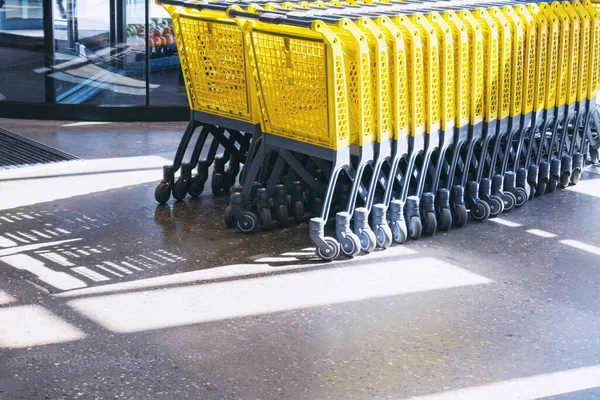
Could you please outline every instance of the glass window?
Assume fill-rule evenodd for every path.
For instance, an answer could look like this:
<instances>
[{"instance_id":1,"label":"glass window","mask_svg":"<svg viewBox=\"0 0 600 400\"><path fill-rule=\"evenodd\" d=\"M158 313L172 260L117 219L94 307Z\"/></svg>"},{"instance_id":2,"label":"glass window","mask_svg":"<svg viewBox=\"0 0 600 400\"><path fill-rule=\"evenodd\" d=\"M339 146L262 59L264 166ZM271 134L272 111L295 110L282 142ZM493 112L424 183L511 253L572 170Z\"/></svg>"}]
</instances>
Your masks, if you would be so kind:
<instances>
[{"instance_id":1,"label":"glass window","mask_svg":"<svg viewBox=\"0 0 600 400\"><path fill-rule=\"evenodd\" d=\"M22 102L45 102L45 84L43 42L43 13L41 0L5 0L5 4L0 0L0 25L0 101L6 100Z\"/></svg>"},{"instance_id":2,"label":"glass window","mask_svg":"<svg viewBox=\"0 0 600 400\"><path fill-rule=\"evenodd\" d=\"M188 102L175 41L172 31L172 22L170 17L164 8L151 2L151 31L154 41L151 54L150 67L150 105L179 105L186 106Z\"/></svg>"},{"instance_id":3,"label":"glass window","mask_svg":"<svg viewBox=\"0 0 600 400\"><path fill-rule=\"evenodd\" d=\"M179 59L174 38L171 31L171 19L165 10L150 0L0 0L0 57L0 101L41 102L68 104L87 104L103 106L152 105L187 105L187 98L181 77ZM150 9L149 44L145 41L146 1ZM146 82L146 51L150 52L150 82ZM44 19L44 7L52 8Z\"/></svg>"}]
</instances>

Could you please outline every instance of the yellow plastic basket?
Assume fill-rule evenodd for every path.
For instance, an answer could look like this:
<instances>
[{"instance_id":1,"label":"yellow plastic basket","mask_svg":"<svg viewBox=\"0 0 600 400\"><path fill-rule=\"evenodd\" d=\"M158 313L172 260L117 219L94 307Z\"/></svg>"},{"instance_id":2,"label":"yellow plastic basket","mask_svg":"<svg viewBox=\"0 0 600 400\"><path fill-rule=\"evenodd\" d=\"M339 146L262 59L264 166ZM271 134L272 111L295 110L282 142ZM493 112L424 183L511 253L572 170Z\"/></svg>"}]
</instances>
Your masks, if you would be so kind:
<instances>
[{"instance_id":1,"label":"yellow plastic basket","mask_svg":"<svg viewBox=\"0 0 600 400\"><path fill-rule=\"evenodd\" d=\"M570 20L565 10L561 4L557 2L552 4L553 10L557 16L560 26L559 46L557 64L558 69L557 76L557 89L556 106L560 107L566 104L567 100L568 75L569 51L571 32L571 25Z\"/></svg>"},{"instance_id":2,"label":"yellow plastic basket","mask_svg":"<svg viewBox=\"0 0 600 400\"><path fill-rule=\"evenodd\" d=\"M182 7L164 4L163 6L171 15L174 34L177 42L186 89L191 109L254 124L260 122L251 69L248 63L247 50L242 29L234 19L228 18L225 12L206 10L201 11Z\"/></svg>"},{"instance_id":3,"label":"yellow plastic basket","mask_svg":"<svg viewBox=\"0 0 600 400\"><path fill-rule=\"evenodd\" d=\"M364 108L368 108L371 101L370 86L362 83L370 83L369 51L366 38L352 22L343 19L337 26L331 26L319 21L313 22L310 28L272 24L248 19L246 26L250 36L259 97L263 108L261 112L263 131L306 143L337 150L358 142L372 126L367 119L361 118Z\"/></svg>"},{"instance_id":4,"label":"yellow plastic basket","mask_svg":"<svg viewBox=\"0 0 600 400\"><path fill-rule=\"evenodd\" d=\"M424 57L423 45L421 35L413 23L404 14L394 17L393 22L400 30L404 36L407 63L409 99L409 114L410 118L409 129L409 136L421 135L425 132L426 114L425 104L426 100L426 93Z\"/></svg>"},{"instance_id":5,"label":"yellow plastic basket","mask_svg":"<svg viewBox=\"0 0 600 400\"><path fill-rule=\"evenodd\" d=\"M557 88L559 72L558 60L560 45L560 30L559 19L555 12L552 9L549 4L543 2L541 9L545 16L548 24L548 38L547 57L545 61L546 67L546 83L545 81L546 91L545 108L548 109L553 108L556 104Z\"/></svg>"},{"instance_id":6,"label":"yellow plastic basket","mask_svg":"<svg viewBox=\"0 0 600 400\"><path fill-rule=\"evenodd\" d=\"M427 17L436 32L439 50L439 58L440 62L439 69L440 80L439 78L440 92L440 117L441 121L440 128L444 131L454 127L455 117L455 63L454 59L455 55L454 47L455 47L452 27L438 12L432 12Z\"/></svg>"},{"instance_id":7,"label":"yellow plastic basket","mask_svg":"<svg viewBox=\"0 0 600 400\"><path fill-rule=\"evenodd\" d=\"M470 65L471 61L469 57L469 34L466 26L455 12L449 11L444 14L444 18L452 29L453 33L454 49L454 63L453 68L455 72L455 82L454 86L455 90L455 126L459 128L469 124Z\"/></svg>"},{"instance_id":8,"label":"yellow plastic basket","mask_svg":"<svg viewBox=\"0 0 600 400\"><path fill-rule=\"evenodd\" d=\"M423 14L414 14L411 19L420 33L423 46L423 52L425 84L425 88L424 98L425 102L426 132L430 134L436 132L440 129L441 110L440 99L440 56L438 39L436 30Z\"/></svg>"},{"instance_id":9,"label":"yellow plastic basket","mask_svg":"<svg viewBox=\"0 0 600 400\"><path fill-rule=\"evenodd\" d=\"M512 78L511 74L513 47L513 30L508 17L498 8L494 7L490 9L489 13L495 22L498 29L499 59L498 68L499 74L498 83L499 81L498 96L498 114L497 118L501 120L505 118L509 117L511 109L511 82Z\"/></svg>"},{"instance_id":10,"label":"yellow plastic basket","mask_svg":"<svg viewBox=\"0 0 600 400\"><path fill-rule=\"evenodd\" d=\"M384 34L386 38L388 49L388 54L390 98L390 115L392 131L391 130L392 137L396 140L404 138L408 135L409 123L409 115L408 111L409 105L408 79L407 62L404 39L403 35L399 28L387 17L378 17L374 21Z\"/></svg>"},{"instance_id":11,"label":"yellow plastic basket","mask_svg":"<svg viewBox=\"0 0 600 400\"><path fill-rule=\"evenodd\" d=\"M509 20L513 39L512 50L511 70L507 72L511 75L511 87L510 91L511 105L509 116L516 117L522 113L523 97L523 84L526 42L526 31L522 21L517 14L513 7L509 6L505 6L502 10Z\"/></svg>"},{"instance_id":12,"label":"yellow plastic basket","mask_svg":"<svg viewBox=\"0 0 600 400\"><path fill-rule=\"evenodd\" d=\"M600 68L600 10L588 0L584 5L590 16L591 22L591 32L592 36L591 41L592 44L589 62L590 79L588 87L588 98L591 99L596 97L600 80L600 73L597 68Z\"/></svg>"},{"instance_id":13,"label":"yellow plastic basket","mask_svg":"<svg viewBox=\"0 0 600 400\"><path fill-rule=\"evenodd\" d=\"M469 104L470 112L470 124L474 126L483 121L484 113L484 98L485 94L484 81L484 47L482 30L479 24L470 11L460 11L459 16L467 28L469 39L469 58L471 61L469 70L470 84Z\"/></svg>"},{"instance_id":14,"label":"yellow plastic basket","mask_svg":"<svg viewBox=\"0 0 600 400\"><path fill-rule=\"evenodd\" d=\"M537 45L537 30L534 24L534 19L528 9L523 5L518 5L516 9L517 14L521 19L523 23L525 35L525 50L523 68L523 114L527 114L533 111L535 99L535 85L536 67Z\"/></svg>"},{"instance_id":15,"label":"yellow plastic basket","mask_svg":"<svg viewBox=\"0 0 600 400\"><path fill-rule=\"evenodd\" d=\"M571 28L570 31L570 36L569 47L567 51L568 67L568 74L567 97L566 95L567 104L574 104L577 100L578 70L579 72L579 57L581 34L581 22L576 12L570 4L565 2L563 5L565 11L569 19Z\"/></svg>"},{"instance_id":16,"label":"yellow plastic basket","mask_svg":"<svg viewBox=\"0 0 600 400\"><path fill-rule=\"evenodd\" d=\"M484 73L484 91L485 95L484 99L484 120L487 122L497 119L498 113L499 72L499 44L498 27L486 9L478 9L473 13L480 25L483 35Z\"/></svg>"},{"instance_id":17,"label":"yellow plastic basket","mask_svg":"<svg viewBox=\"0 0 600 400\"><path fill-rule=\"evenodd\" d=\"M588 91L588 81L590 72L589 69L590 56L591 38L591 18L581 3L578 0L574 0L572 4L580 19L581 25L580 52L580 58L578 75L579 75L577 90L577 101L581 102L587 99Z\"/></svg>"}]
</instances>

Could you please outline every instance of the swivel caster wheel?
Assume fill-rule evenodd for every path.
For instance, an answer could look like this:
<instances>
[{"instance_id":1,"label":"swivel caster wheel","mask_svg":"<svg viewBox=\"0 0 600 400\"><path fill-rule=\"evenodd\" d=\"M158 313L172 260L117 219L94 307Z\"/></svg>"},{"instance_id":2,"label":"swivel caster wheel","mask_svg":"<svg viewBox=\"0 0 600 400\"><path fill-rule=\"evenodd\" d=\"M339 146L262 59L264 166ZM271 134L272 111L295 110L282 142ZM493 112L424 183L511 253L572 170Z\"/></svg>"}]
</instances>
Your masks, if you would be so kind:
<instances>
[{"instance_id":1,"label":"swivel caster wheel","mask_svg":"<svg viewBox=\"0 0 600 400\"><path fill-rule=\"evenodd\" d=\"M571 176L571 182L573 185L577 185L579 183L581 175L581 171L578 169L574 169Z\"/></svg>"},{"instance_id":2,"label":"swivel caster wheel","mask_svg":"<svg viewBox=\"0 0 600 400\"><path fill-rule=\"evenodd\" d=\"M422 226L421 219L417 216L414 216L410 217L409 222L407 228L409 237L413 240L417 240L421 237L422 233Z\"/></svg>"},{"instance_id":3,"label":"swivel caster wheel","mask_svg":"<svg viewBox=\"0 0 600 400\"><path fill-rule=\"evenodd\" d=\"M551 176L548 182L546 189L546 193L550 193L554 192L557 188L559 180L556 176Z\"/></svg>"},{"instance_id":4,"label":"swivel caster wheel","mask_svg":"<svg viewBox=\"0 0 600 400\"><path fill-rule=\"evenodd\" d=\"M204 189L204 182L200 179L196 177L195 177L191 179L190 184L188 190L188 194L194 198L198 197L203 193Z\"/></svg>"},{"instance_id":5,"label":"swivel caster wheel","mask_svg":"<svg viewBox=\"0 0 600 400\"><path fill-rule=\"evenodd\" d=\"M406 242L408 236L406 224L402 222L397 221L393 221L391 225L391 228L394 242L400 244L402 244Z\"/></svg>"},{"instance_id":6,"label":"swivel caster wheel","mask_svg":"<svg viewBox=\"0 0 600 400\"><path fill-rule=\"evenodd\" d=\"M437 219L435 213L431 212L427 212L424 217L422 221L422 227L425 234L430 235L434 235L437 230Z\"/></svg>"},{"instance_id":7,"label":"swivel caster wheel","mask_svg":"<svg viewBox=\"0 0 600 400\"><path fill-rule=\"evenodd\" d=\"M244 211L242 215L244 219L237 221L237 227L241 232L246 233L251 233L255 232L258 228L258 220L257 216L253 213L249 211Z\"/></svg>"},{"instance_id":8,"label":"swivel caster wheel","mask_svg":"<svg viewBox=\"0 0 600 400\"><path fill-rule=\"evenodd\" d=\"M452 222L452 214L449 208L442 208L438 216L438 227L440 231L446 232L451 228Z\"/></svg>"},{"instance_id":9,"label":"swivel caster wheel","mask_svg":"<svg viewBox=\"0 0 600 400\"><path fill-rule=\"evenodd\" d=\"M490 198L490 204L487 205L490 207L490 217L496 217L501 214L504 210L504 204L503 199L497 196L493 195Z\"/></svg>"},{"instance_id":10,"label":"swivel caster wheel","mask_svg":"<svg viewBox=\"0 0 600 400\"><path fill-rule=\"evenodd\" d=\"M370 230L366 229L361 231L360 236L360 240L361 250L368 253L372 252L376 247L377 243L377 239L375 233Z\"/></svg>"},{"instance_id":11,"label":"swivel caster wheel","mask_svg":"<svg viewBox=\"0 0 600 400\"><path fill-rule=\"evenodd\" d=\"M452 219L455 226L460 227L464 227L466 224L468 219L468 215L466 206L463 204L457 204L459 205L454 205L453 210Z\"/></svg>"},{"instance_id":12,"label":"swivel caster wheel","mask_svg":"<svg viewBox=\"0 0 600 400\"><path fill-rule=\"evenodd\" d=\"M213 175L211 183L211 188L214 195L217 196L221 194L223 190L223 175L219 173L213 174Z\"/></svg>"},{"instance_id":13,"label":"swivel caster wheel","mask_svg":"<svg viewBox=\"0 0 600 400\"><path fill-rule=\"evenodd\" d=\"M509 211L513 209L516 205L517 201L516 197L512 192L508 192L508 191L503 193L504 197L504 211Z\"/></svg>"},{"instance_id":14,"label":"swivel caster wheel","mask_svg":"<svg viewBox=\"0 0 600 400\"><path fill-rule=\"evenodd\" d=\"M183 201L185 198L187 194L188 190L187 186L187 182L184 181L180 179L179 179L173 184L172 193L173 197L178 201Z\"/></svg>"},{"instance_id":15,"label":"swivel caster wheel","mask_svg":"<svg viewBox=\"0 0 600 400\"><path fill-rule=\"evenodd\" d=\"M288 208L285 205L281 204L277 206L276 211L276 217L278 224L281 228L286 228L289 224Z\"/></svg>"},{"instance_id":16,"label":"swivel caster wheel","mask_svg":"<svg viewBox=\"0 0 600 400\"><path fill-rule=\"evenodd\" d=\"M260 226L263 231L269 231L271 228L272 222L272 218L271 211L267 208L262 208L259 212L258 220Z\"/></svg>"},{"instance_id":17,"label":"swivel caster wheel","mask_svg":"<svg viewBox=\"0 0 600 400\"><path fill-rule=\"evenodd\" d=\"M517 193L516 198L516 206L519 207L523 206L527 201L528 199L528 195L527 191L523 188L521 187L517 187L516 189Z\"/></svg>"},{"instance_id":18,"label":"swivel caster wheel","mask_svg":"<svg viewBox=\"0 0 600 400\"><path fill-rule=\"evenodd\" d=\"M483 221L489 218L491 211L490 206L485 202L479 199L475 204L475 205L471 210L471 215L475 221Z\"/></svg>"},{"instance_id":19,"label":"swivel caster wheel","mask_svg":"<svg viewBox=\"0 0 600 400\"><path fill-rule=\"evenodd\" d=\"M325 261L331 261L337 258L340 254L341 248L338 242L334 239L330 237L325 237L324 240L328 248L323 249L318 246L316 252L319 257Z\"/></svg>"},{"instance_id":20,"label":"swivel caster wheel","mask_svg":"<svg viewBox=\"0 0 600 400\"><path fill-rule=\"evenodd\" d=\"M361 242L358 236L353 233L348 233L344 238L343 242L341 244L341 251L345 256L349 257L353 257L359 254L361 250Z\"/></svg>"},{"instance_id":21,"label":"swivel caster wheel","mask_svg":"<svg viewBox=\"0 0 600 400\"><path fill-rule=\"evenodd\" d=\"M171 190L169 185L168 184L164 182L160 182L157 186L155 190L155 199L158 203L162 204L166 204L170 198L171 194Z\"/></svg>"},{"instance_id":22,"label":"swivel caster wheel","mask_svg":"<svg viewBox=\"0 0 600 400\"><path fill-rule=\"evenodd\" d=\"M227 228L231 228L235 227L236 223L235 219L232 214L232 206L228 205L224 213L224 222Z\"/></svg>"},{"instance_id":23,"label":"swivel caster wheel","mask_svg":"<svg viewBox=\"0 0 600 400\"><path fill-rule=\"evenodd\" d=\"M540 179L542 180L539 180L536 191L536 195L540 196L546 193L548 185L548 181L547 183L545 179Z\"/></svg>"},{"instance_id":24,"label":"swivel caster wheel","mask_svg":"<svg viewBox=\"0 0 600 400\"><path fill-rule=\"evenodd\" d=\"M566 172L561 173L560 180L560 184L562 188L567 188L569 185L571 177L569 172L565 171Z\"/></svg>"},{"instance_id":25,"label":"swivel caster wheel","mask_svg":"<svg viewBox=\"0 0 600 400\"><path fill-rule=\"evenodd\" d=\"M393 238L392 231L388 225L378 225L375 232L377 243L377 247L381 248L386 249L391 245Z\"/></svg>"}]
</instances>

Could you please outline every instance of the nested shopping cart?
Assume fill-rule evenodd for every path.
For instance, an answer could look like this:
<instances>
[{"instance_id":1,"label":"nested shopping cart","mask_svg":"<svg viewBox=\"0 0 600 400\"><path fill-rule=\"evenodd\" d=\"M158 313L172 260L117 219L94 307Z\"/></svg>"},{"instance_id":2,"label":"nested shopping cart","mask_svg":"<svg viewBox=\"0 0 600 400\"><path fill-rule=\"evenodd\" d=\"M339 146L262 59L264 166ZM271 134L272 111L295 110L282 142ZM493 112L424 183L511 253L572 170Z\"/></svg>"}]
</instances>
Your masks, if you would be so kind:
<instances>
[{"instance_id":1,"label":"nested shopping cart","mask_svg":"<svg viewBox=\"0 0 600 400\"><path fill-rule=\"evenodd\" d=\"M251 69L247 64L244 33L237 22L227 17L224 11L207 9L200 10L191 8L189 3L174 1L159 1L171 16L181 62L181 68L191 111L189 123L182 137L172 164L164 167L162 180L156 188L155 197L159 203L166 203L172 194L175 199L182 200L189 194L195 198L202 193L209 176L209 168L214 163L211 184L212 190L216 194L228 189L235 184L240 168L252 151L252 139L260 134L260 120L254 80L250 73ZM192 154L184 163L186 152ZM179 171L179 176L176 180L174 175Z\"/></svg>"},{"instance_id":2,"label":"nested shopping cart","mask_svg":"<svg viewBox=\"0 0 600 400\"><path fill-rule=\"evenodd\" d=\"M206 147L201 136L195 144L191 162L206 148L203 169L215 158L215 168L223 175L226 161L247 157L242 175L233 189L224 222L246 233L270 228L274 222L286 227L289 216L299 222L312 213L309 229L319 257L332 260L341 252L350 257L411 238L467 223L468 215L479 221L524 204L533 195L553 191L560 180L562 186L577 183L589 148L598 146L598 119L595 97L600 79L597 72L600 42L598 9L591 2L567 1L561 3L451 0L390 2L332 0L327 2L173 2L168 6L179 22L186 20L186 28L173 24L182 56L191 109L214 126L203 135L215 139ZM189 194L194 177L184 172L183 162L180 180ZM336 217L331 237L326 235L326 223ZM240 170L229 161L229 181Z\"/></svg>"}]
</instances>

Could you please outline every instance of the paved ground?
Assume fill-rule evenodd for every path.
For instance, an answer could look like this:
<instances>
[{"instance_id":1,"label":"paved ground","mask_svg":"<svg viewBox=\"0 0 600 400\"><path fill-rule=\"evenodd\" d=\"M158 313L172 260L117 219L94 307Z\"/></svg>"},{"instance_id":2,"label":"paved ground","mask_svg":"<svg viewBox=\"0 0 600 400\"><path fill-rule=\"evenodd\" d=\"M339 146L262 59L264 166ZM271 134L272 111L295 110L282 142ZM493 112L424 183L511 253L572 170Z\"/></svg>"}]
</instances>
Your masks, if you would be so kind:
<instances>
[{"instance_id":1,"label":"paved ground","mask_svg":"<svg viewBox=\"0 0 600 400\"><path fill-rule=\"evenodd\" d=\"M63 126L67 123L0 120L0 125L86 159L66 168L51 167L0 181L0 399L118 398L135 399L400 399L423 395L425 399L514 399L519 398L600 399L600 296L600 239L597 232L600 213L600 169L591 169L579 185L535 200L493 222L469 223L465 228L349 260L323 264L312 257L307 225L248 236L221 227L221 216L227 200L207 193L196 200L156 208L152 194L162 165L172 154L184 124L124 124Z\"/></svg>"}]
</instances>

